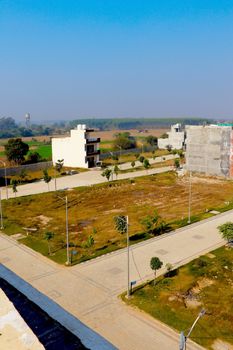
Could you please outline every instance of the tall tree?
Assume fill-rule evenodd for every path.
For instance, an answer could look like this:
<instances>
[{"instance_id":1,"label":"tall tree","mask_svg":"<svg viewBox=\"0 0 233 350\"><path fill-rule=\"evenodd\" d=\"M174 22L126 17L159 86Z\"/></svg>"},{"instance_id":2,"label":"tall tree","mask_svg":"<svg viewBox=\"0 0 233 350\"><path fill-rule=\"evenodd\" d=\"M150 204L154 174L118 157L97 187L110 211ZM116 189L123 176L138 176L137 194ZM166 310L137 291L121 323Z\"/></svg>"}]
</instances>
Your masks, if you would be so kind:
<instances>
[{"instance_id":1,"label":"tall tree","mask_svg":"<svg viewBox=\"0 0 233 350\"><path fill-rule=\"evenodd\" d=\"M18 138L14 139L14 138L8 140L7 144L4 145L5 149L5 153L8 160L8 161L13 162L17 163L15 164L20 164L25 160L25 156L27 153L29 149L29 148L28 144L24 143L21 138Z\"/></svg>"}]
</instances>

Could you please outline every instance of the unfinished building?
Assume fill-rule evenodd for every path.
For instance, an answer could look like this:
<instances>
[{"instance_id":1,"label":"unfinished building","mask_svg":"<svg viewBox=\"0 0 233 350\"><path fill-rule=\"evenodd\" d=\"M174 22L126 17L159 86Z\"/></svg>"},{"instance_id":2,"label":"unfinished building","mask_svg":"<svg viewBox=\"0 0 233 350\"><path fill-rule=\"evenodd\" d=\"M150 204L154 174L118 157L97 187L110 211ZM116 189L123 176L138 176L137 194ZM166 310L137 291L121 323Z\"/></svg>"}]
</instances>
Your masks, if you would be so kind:
<instances>
[{"instance_id":1,"label":"unfinished building","mask_svg":"<svg viewBox=\"0 0 233 350\"><path fill-rule=\"evenodd\" d=\"M229 177L233 177L233 131L231 126L207 125L209 126L186 126L186 166L188 171L204 173L208 175L213 175Z\"/></svg>"},{"instance_id":2,"label":"unfinished building","mask_svg":"<svg viewBox=\"0 0 233 350\"><path fill-rule=\"evenodd\" d=\"M158 148L161 149L165 149L168 147L170 147L172 149L183 149L185 140L185 134L184 130L182 130L181 124L176 124L171 126L171 130L168 132L167 133L168 138L159 138L158 141Z\"/></svg>"}]
</instances>

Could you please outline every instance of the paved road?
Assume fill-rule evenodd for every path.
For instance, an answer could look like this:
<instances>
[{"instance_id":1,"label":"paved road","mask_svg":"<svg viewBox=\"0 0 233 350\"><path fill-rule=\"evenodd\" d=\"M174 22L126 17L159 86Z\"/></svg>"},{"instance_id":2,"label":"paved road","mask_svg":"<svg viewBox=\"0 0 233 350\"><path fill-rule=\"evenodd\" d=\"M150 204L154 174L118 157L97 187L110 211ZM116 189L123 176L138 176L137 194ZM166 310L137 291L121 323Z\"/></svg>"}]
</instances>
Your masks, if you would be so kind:
<instances>
[{"instance_id":1,"label":"paved road","mask_svg":"<svg viewBox=\"0 0 233 350\"><path fill-rule=\"evenodd\" d=\"M54 300L64 308L107 339L119 349L125 350L158 349L167 350L178 349L179 338L178 334L146 315L125 306L117 297L122 292L126 289L126 253L124 249L88 262L68 268L61 267L5 236L0 235L0 262L13 271L40 291ZM130 276L132 280L143 281L152 277L152 273L149 267L150 258L155 255L160 257L164 265L168 262L178 266L183 264L202 254L222 245L223 241L218 233L217 226L225 222L233 219L233 210L215 217L151 240L137 244L131 247ZM196 350L201 348L197 345L189 343L186 350Z\"/></svg>"},{"instance_id":2,"label":"paved road","mask_svg":"<svg viewBox=\"0 0 233 350\"><path fill-rule=\"evenodd\" d=\"M72 188L93 185L106 182L107 180L101 174L103 170L92 170L92 171L80 173L80 174L68 176L57 178L57 189ZM48 187L46 183L42 180L37 182L23 185L17 187L18 191L16 195L17 197L24 196L41 193L48 192ZM150 175L169 171L174 169L172 166L169 166L161 168L138 171L133 173L119 174L118 176L118 180L138 177L146 175ZM8 188L8 197L11 198L15 196L11 188ZM49 184L50 190L55 190L54 178ZM2 199L6 199L5 187L2 187Z\"/></svg>"}]
</instances>

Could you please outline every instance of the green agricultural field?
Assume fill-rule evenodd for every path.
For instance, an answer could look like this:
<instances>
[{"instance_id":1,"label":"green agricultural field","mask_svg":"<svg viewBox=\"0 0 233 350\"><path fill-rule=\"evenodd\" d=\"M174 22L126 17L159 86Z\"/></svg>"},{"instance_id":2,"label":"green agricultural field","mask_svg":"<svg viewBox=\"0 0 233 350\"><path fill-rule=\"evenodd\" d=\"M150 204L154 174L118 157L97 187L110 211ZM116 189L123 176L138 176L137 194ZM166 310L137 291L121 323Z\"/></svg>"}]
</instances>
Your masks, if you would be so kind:
<instances>
[{"instance_id":1,"label":"green agricultural field","mask_svg":"<svg viewBox=\"0 0 233 350\"><path fill-rule=\"evenodd\" d=\"M125 300L129 304L137 307L170 326L178 331L184 331L186 335L188 330L203 307L207 313L200 319L191 335L191 339L208 349L212 349L213 342L220 340L229 344L233 344L233 259L233 249L223 247L197 259L182 267L177 270L171 272L169 276L163 276L158 278L155 287L152 282L136 289L129 301ZM224 347L227 349L232 347Z\"/></svg>"},{"instance_id":2,"label":"green agricultural field","mask_svg":"<svg viewBox=\"0 0 233 350\"><path fill-rule=\"evenodd\" d=\"M163 221L169 225L165 229L173 229L187 225L189 183L188 178L178 178L174 172L152 175L130 180L118 181L85 187L80 187L63 193L59 192L59 196L68 196L68 202L70 242L70 250L75 249L78 253L75 257L75 262L80 262L117 249L124 247L126 243L124 235L117 233L114 227L114 216L128 214L130 222L130 240L131 244L153 237L153 233L147 232L141 220L157 211ZM47 243L44 238L45 231L53 231L55 235L51 242L53 254L50 258L60 263L66 262L65 235L65 207L63 202L57 198L56 193L50 192L37 195L15 198L3 202L3 208L5 232L10 235L16 233L21 233L25 236L25 227L36 228L36 232L32 233L20 241L47 256L48 253L46 249ZM221 211L233 208L233 183L230 181L193 177L192 196L192 222L212 216L207 210L216 209ZM157 230L155 234L161 234Z\"/></svg>"},{"instance_id":3,"label":"green agricultural field","mask_svg":"<svg viewBox=\"0 0 233 350\"><path fill-rule=\"evenodd\" d=\"M40 145L34 150L36 151L40 154L43 159L51 160L52 158L52 149L51 145Z\"/></svg>"}]
</instances>

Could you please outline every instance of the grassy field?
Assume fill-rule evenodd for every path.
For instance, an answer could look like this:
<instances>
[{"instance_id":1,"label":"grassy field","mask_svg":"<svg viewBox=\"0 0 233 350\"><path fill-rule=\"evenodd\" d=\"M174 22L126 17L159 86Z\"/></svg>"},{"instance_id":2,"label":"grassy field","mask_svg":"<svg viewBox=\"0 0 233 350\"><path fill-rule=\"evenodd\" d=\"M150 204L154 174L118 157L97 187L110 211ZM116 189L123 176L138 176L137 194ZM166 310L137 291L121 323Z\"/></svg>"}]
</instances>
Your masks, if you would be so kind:
<instances>
[{"instance_id":1,"label":"grassy field","mask_svg":"<svg viewBox=\"0 0 233 350\"><path fill-rule=\"evenodd\" d=\"M125 247L125 237L116 232L114 226L114 216L121 214L128 214L130 221L130 240L131 244L151 237L150 233L146 233L141 221L146 215L153 215L155 208L163 220L170 225L171 230L187 224L188 190L188 181L187 177L179 178L174 172L143 177L132 180L117 181L93 186L76 188L63 193L59 193L59 197L67 194L69 206L69 225L71 248L77 250L76 262L80 262L120 248ZM65 240L65 210L64 203L56 197L56 193L51 192L43 194L12 199L3 202L3 208L5 232L11 235L17 233L25 234L23 227L36 228L36 232L20 241L47 256L48 256L47 243L44 239L45 231L53 231L55 236L51 243L53 254L50 258L62 264L66 260ZM212 216L209 210L216 209L221 211L233 208L233 183L230 181L193 177L192 196L192 222Z\"/></svg>"},{"instance_id":2,"label":"grassy field","mask_svg":"<svg viewBox=\"0 0 233 350\"><path fill-rule=\"evenodd\" d=\"M173 272L168 276L158 277L155 287L152 282L136 289L129 301L125 300L129 304L137 307L170 326L179 331L185 331L185 336L202 307L206 310L205 316L199 320L191 336L193 340L208 349L212 349L212 345L214 341L221 340L228 343L233 344L233 307L232 303L233 299L233 249L223 247L212 252L211 253L194 260L185 266Z\"/></svg>"}]
</instances>

